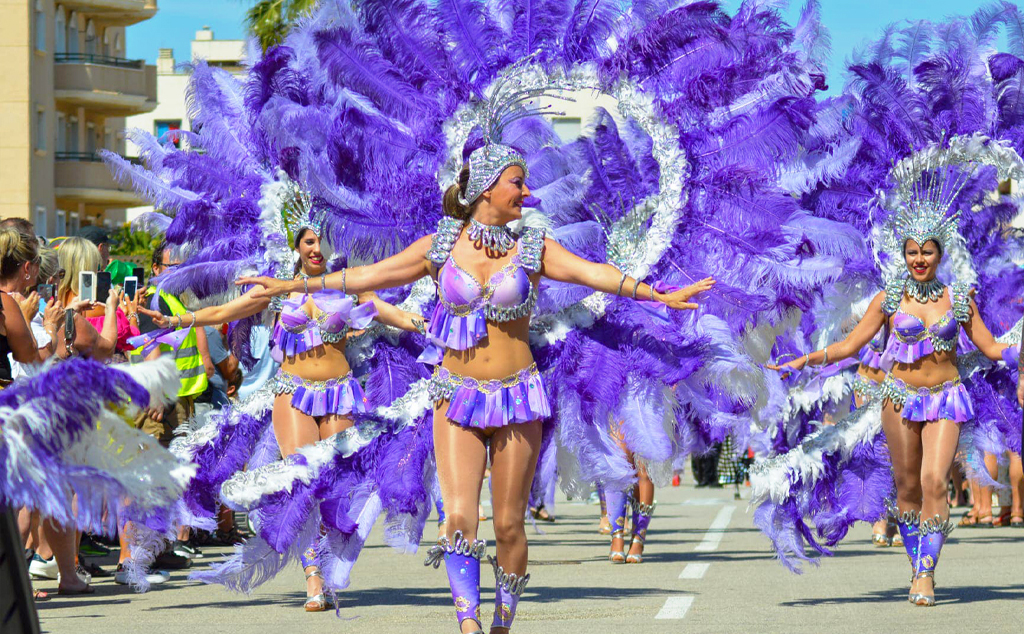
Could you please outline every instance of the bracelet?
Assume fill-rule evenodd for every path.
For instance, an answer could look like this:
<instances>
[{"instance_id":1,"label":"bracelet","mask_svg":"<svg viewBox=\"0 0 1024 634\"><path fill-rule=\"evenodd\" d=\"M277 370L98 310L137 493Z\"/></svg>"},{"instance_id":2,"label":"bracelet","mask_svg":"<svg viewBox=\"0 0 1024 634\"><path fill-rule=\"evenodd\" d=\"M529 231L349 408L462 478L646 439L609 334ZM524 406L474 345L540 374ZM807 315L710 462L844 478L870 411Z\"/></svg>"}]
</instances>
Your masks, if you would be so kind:
<instances>
[{"instance_id":1,"label":"bracelet","mask_svg":"<svg viewBox=\"0 0 1024 634\"><path fill-rule=\"evenodd\" d=\"M304 294L308 295L309 294L308 285L308 276L303 275L303 279L304 289Z\"/></svg>"},{"instance_id":2,"label":"bracelet","mask_svg":"<svg viewBox=\"0 0 1024 634\"><path fill-rule=\"evenodd\" d=\"M824 359L822 365L828 365L828 346L826 346L823 351L824 355Z\"/></svg>"},{"instance_id":3,"label":"bracelet","mask_svg":"<svg viewBox=\"0 0 1024 634\"><path fill-rule=\"evenodd\" d=\"M622 286L623 288L624 283L627 278L627 274L623 272L621 275L620 281L618 285L618 288L616 294L617 296L621 296Z\"/></svg>"},{"instance_id":4,"label":"bracelet","mask_svg":"<svg viewBox=\"0 0 1024 634\"><path fill-rule=\"evenodd\" d=\"M410 320L412 324L421 335L426 335L426 330L425 321L422 319L416 319L414 318Z\"/></svg>"},{"instance_id":5,"label":"bracelet","mask_svg":"<svg viewBox=\"0 0 1024 634\"><path fill-rule=\"evenodd\" d=\"M652 285L648 288L650 288L650 301L654 302L655 300L656 302L655 293L655 289L653 285Z\"/></svg>"},{"instance_id":6,"label":"bracelet","mask_svg":"<svg viewBox=\"0 0 1024 634\"><path fill-rule=\"evenodd\" d=\"M129 320L133 319L133 318L137 320L138 318L138 314L134 312L127 314L127 319Z\"/></svg>"},{"instance_id":7,"label":"bracelet","mask_svg":"<svg viewBox=\"0 0 1024 634\"><path fill-rule=\"evenodd\" d=\"M168 320L169 325L175 329L180 327L181 325L181 321L180 316L174 315L172 315ZM176 318L177 322L172 324L171 320Z\"/></svg>"},{"instance_id":8,"label":"bracelet","mask_svg":"<svg viewBox=\"0 0 1024 634\"><path fill-rule=\"evenodd\" d=\"M347 295L347 285L346 281L347 271L347 267L342 269L342 287L341 289L343 294Z\"/></svg>"},{"instance_id":9,"label":"bracelet","mask_svg":"<svg viewBox=\"0 0 1024 634\"><path fill-rule=\"evenodd\" d=\"M810 353L806 353L808 354L805 354L805 362L804 367L810 367Z\"/></svg>"},{"instance_id":10,"label":"bracelet","mask_svg":"<svg viewBox=\"0 0 1024 634\"><path fill-rule=\"evenodd\" d=\"M637 293L641 282L639 280L635 280L634 288L633 289L631 298L635 301L637 298Z\"/></svg>"},{"instance_id":11,"label":"bracelet","mask_svg":"<svg viewBox=\"0 0 1024 634\"><path fill-rule=\"evenodd\" d=\"M188 311L189 314L192 318L192 323L190 324L190 328L195 327L195 326L197 322L197 318L194 312L192 311Z\"/></svg>"},{"instance_id":12,"label":"bracelet","mask_svg":"<svg viewBox=\"0 0 1024 634\"><path fill-rule=\"evenodd\" d=\"M326 272L323 272L320 277L321 277L321 284L322 286L321 291L325 291L326 289Z\"/></svg>"}]
</instances>

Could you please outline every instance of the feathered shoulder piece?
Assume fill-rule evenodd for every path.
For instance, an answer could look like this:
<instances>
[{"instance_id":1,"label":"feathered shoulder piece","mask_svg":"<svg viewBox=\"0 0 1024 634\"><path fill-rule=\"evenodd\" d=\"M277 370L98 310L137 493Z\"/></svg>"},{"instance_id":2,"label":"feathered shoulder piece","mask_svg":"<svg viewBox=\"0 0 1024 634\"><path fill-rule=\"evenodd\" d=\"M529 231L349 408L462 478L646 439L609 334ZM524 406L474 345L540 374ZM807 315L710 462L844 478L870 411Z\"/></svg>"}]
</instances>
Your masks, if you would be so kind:
<instances>
[{"instance_id":1,"label":"feathered shoulder piece","mask_svg":"<svg viewBox=\"0 0 1024 634\"><path fill-rule=\"evenodd\" d=\"M954 282L949 287L951 301L955 319L960 323L965 323L970 320L971 310L971 294L973 289L968 284L960 282Z\"/></svg>"},{"instance_id":2,"label":"feathered shoulder piece","mask_svg":"<svg viewBox=\"0 0 1024 634\"><path fill-rule=\"evenodd\" d=\"M521 233L519 253L523 268L532 274L540 271L545 237L545 229L537 227L525 227Z\"/></svg>"},{"instance_id":3,"label":"feathered shoulder piece","mask_svg":"<svg viewBox=\"0 0 1024 634\"><path fill-rule=\"evenodd\" d=\"M440 218L435 234L432 236L431 246L427 254L427 259L437 267L442 266L448 258L453 247L465 223L461 220L447 216Z\"/></svg>"},{"instance_id":4,"label":"feathered shoulder piece","mask_svg":"<svg viewBox=\"0 0 1024 634\"><path fill-rule=\"evenodd\" d=\"M883 300L881 308L886 315L892 315L898 310L905 292L907 282L907 278L901 277L896 277L886 281L884 292L886 297Z\"/></svg>"}]
</instances>

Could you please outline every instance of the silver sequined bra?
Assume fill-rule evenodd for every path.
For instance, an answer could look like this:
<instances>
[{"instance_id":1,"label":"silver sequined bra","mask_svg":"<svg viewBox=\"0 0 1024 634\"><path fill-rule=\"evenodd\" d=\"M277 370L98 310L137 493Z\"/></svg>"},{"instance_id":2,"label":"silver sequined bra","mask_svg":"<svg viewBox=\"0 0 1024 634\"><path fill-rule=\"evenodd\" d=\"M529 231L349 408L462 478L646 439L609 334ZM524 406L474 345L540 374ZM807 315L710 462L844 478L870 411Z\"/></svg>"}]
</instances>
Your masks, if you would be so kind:
<instances>
[{"instance_id":1,"label":"silver sequined bra","mask_svg":"<svg viewBox=\"0 0 1024 634\"><path fill-rule=\"evenodd\" d=\"M441 222L427 258L439 268L437 278L439 301L430 321L430 334L450 349L465 350L474 347L487 335L486 322L507 322L528 317L537 301L537 287L529 277L540 271L544 240L543 229L525 228L518 240L518 250L500 270L484 283L462 267L451 255L451 250L463 226L461 221L445 218Z\"/></svg>"}]
</instances>

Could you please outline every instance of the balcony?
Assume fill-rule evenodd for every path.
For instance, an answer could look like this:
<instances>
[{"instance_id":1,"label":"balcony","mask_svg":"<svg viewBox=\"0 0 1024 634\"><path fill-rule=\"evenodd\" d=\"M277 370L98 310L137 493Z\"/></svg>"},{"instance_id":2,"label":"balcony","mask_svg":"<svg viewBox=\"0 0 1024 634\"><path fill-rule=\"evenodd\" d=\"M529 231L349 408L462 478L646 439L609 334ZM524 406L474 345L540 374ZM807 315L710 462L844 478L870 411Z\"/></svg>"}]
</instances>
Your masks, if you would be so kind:
<instances>
[{"instance_id":1,"label":"balcony","mask_svg":"<svg viewBox=\"0 0 1024 634\"><path fill-rule=\"evenodd\" d=\"M110 171L97 154L76 152L57 152L55 156L55 196L58 200L110 208L118 208L139 206L147 204L135 192L116 183Z\"/></svg>"},{"instance_id":2,"label":"balcony","mask_svg":"<svg viewBox=\"0 0 1024 634\"><path fill-rule=\"evenodd\" d=\"M102 55L61 53L55 56L55 97L58 102L74 106L81 106L116 117L133 115L154 110L157 105L156 74L155 66L146 66L143 60L132 60Z\"/></svg>"},{"instance_id":3,"label":"balcony","mask_svg":"<svg viewBox=\"0 0 1024 634\"><path fill-rule=\"evenodd\" d=\"M105 23L118 26L127 26L141 22L154 16L157 11L157 0L61 0L60 4L68 10L74 10L86 13L92 16L101 17Z\"/></svg>"}]
</instances>

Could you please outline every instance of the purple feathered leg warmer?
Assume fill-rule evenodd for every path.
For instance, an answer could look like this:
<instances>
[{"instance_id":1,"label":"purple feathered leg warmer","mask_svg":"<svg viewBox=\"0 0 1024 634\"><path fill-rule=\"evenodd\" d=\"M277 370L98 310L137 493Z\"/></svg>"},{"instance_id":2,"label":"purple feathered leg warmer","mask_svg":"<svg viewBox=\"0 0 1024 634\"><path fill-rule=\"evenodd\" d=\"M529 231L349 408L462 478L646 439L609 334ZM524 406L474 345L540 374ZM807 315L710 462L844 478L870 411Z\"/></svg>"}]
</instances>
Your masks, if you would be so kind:
<instances>
[{"instance_id":1,"label":"purple feathered leg warmer","mask_svg":"<svg viewBox=\"0 0 1024 634\"><path fill-rule=\"evenodd\" d=\"M644 504L634 500L632 504L633 511L632 515L633 529L633 539L641 543L645 543L646 533L651 521L655 506L654 504Z\"/></svg>"},{"instance_id":2,"label":"purple feathered leg warmer","mask_svg":"<svg viewBox=\"0 0 1024 634\"><path fill-rule=\"evenodd\" d=\"M430 548L424 565L439 568L442 560L444 561L459 624L468 619L472 619L481 625L480 606L480 563L486 552L486 540L479 539L469 542L463 538L462 531L456 530L451 541L445 536L440 539L438 543Z\"/></svg>"},{"instance_id":3,"label":"purple feathered leg warmer","mask_svg":"<svg viewBox=\"0 0 1024 634\"><path fill-rule=\"evenodd\" d=\"M934 576L935 571L942 548L948 535L953 529L953 524L949 519L943 520L937 514L934 518L920 522L920 533L915 570L915 576L919 577L926 576Z\"/></svg>"},{"instance_id":4,"label":"purple feathered leg warmer","mask_svg":"<svg viewBox=\"0 0 1024 634\"><path fill-rule=\"evenodd\" d=\"M498 627L511 628L520 598L530 578L529 573L521 577L513 573L505 573L503 568L499 566L496 558L488 556L488 559L492 566L495 577L496 591L494 614L491 627Z\"/></svg>"},{"instance_id":5,"label":"purple feathered leg warmer","mask_svg":"<svg viewBox=\"0 0 1024 634\"><path fill-rule=\"evenodd\" d=\"M628 500L626 492L610 489L605 491L607 507L607 512L612 530L612 538L623 537L624 533Z\"/></svg>"}]
</instances>

